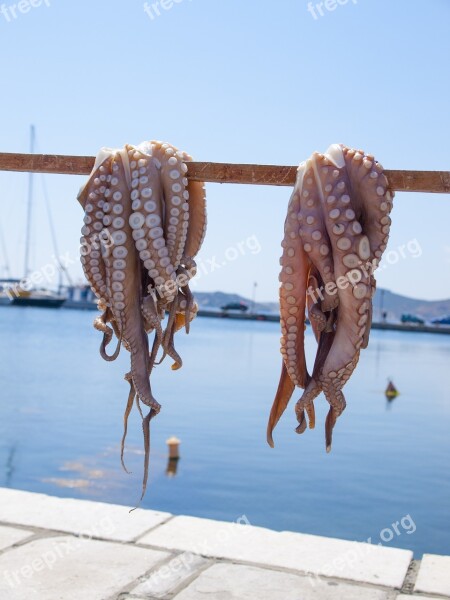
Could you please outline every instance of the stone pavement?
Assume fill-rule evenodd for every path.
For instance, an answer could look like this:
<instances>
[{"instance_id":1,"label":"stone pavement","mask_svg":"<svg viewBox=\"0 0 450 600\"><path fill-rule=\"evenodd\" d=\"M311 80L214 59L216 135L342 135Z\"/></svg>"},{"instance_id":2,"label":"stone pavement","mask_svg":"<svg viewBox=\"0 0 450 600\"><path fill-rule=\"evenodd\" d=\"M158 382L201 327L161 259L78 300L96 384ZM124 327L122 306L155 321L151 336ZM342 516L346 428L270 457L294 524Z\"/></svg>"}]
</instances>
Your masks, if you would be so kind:
<instances>
[{"instance_id":1,"label":"stone pavement","mask_svg":"<svg viewBox=\"0 0 450 600\"><path fill-rule=\"evenodd\" d=\"M277 532L249 525L244 515L234 523L229 523L140 509L130 513L127 507L70 499L63 499L27 492L0 488L0 600L9 600L251 600L401 600L450 598L450 557L425 555L421 562L413 561L411 551L290 532Z\"/></svg>"}]
</instances>

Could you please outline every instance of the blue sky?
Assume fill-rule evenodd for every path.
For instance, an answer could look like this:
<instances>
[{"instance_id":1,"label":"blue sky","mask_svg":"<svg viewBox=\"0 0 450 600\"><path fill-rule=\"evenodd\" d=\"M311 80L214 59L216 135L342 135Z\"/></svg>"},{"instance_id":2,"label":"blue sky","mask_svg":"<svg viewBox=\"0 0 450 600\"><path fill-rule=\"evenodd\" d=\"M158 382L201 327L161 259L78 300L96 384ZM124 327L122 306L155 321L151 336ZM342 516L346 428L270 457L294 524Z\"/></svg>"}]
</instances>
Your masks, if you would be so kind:
<instances>
[{"instance_id":1,"label":"blue sky","mask_svg":"<svg viewBox=\"0 0 450 600\"><path fill-rule=\"evenodd\" d=\"M320 14L313 1L316 20L303 0L249 1L182 0L150 19L141 0L49 1L13 18L10 0L5 2L7 16L0 14L1 84L0 151L27 152L29 123L37 126L39 152L69 154L95 154L102 145L119 146L152 138L166 140L191 153L198 160L278 164L298 164L316 150L325 150L331 143L341 142L372 152L387 168L449 170L450 112L449 108L450 4L447 0L416 1L350 0ZM201 257L205 268L196 289L210 291L219 289L251 296L254 281L258 282L257 300L277 299L280 245L290 188L208 185L209 227ZM450 298L450 195L397 194L394 209L389 262L378 276L379 285L399 293L429 299ZM27 175L0 172L1 225L14 274L22 275ZM84 177L45 176L61 253L76 259L82 215L75 198ZM33 231L33 268L39 269L51 259L52 249L42 189L42 177L37 175ZM74 279L82 275L77 262L70 267Z\"/></svg>"}]
</instances>

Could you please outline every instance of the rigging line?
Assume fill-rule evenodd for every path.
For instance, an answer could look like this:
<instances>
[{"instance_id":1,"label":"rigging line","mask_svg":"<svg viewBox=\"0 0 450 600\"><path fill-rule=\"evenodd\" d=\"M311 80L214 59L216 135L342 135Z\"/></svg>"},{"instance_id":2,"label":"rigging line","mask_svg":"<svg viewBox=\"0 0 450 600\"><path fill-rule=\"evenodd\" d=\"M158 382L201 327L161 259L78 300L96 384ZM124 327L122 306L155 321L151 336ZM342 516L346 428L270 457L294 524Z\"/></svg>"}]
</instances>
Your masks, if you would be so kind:
<instances>
[{"instance_id":1,"label":"rigging line","mask_svg":"<svg viewBox=\"0 0 450 600\"><path fill-rule=\"evenodd\" d=\"M69 274L66 266L62 264L61 255L59 251L59 247L56 234L56 230L52 214L51 209L47 185L45 179L45 175L41 172L41 179L42 191L46 208L47 215L55 258L57 262L59 268L62 273L66 276L68 282L72 287L73 283ZM36 146L39 147L39 143L36 140Z\"/></svg>"},{"instance_id":2,"label":"rigging line","mask_svg":"<svg viewBox=\"0 0 450 600\"><path fill-rule=\"evenodd\" d=\"M26 200L26 179L20 175L16 176L12 174L8 177L1 179L1 194L3 198L7 199L4 208L2 207L1 223L6 227L5 231L9 231L8 225L16 220L23 220L22 212L26 210L25 202ZM6 244L7 238L2 231L0 234L1 243L4 249L3 253L8 263L8 267L9 277L12 277L13 270L17 268L17 264L18 258L22 253L24 245L24 235L25 231L24 229L14 236L13 241L9 238L9 246L12 258L12 263L10 260Z\"/></svg>"},{"instance_id":3,"label":"rigging line","mask_svg":"<svg viewBox=\"0 0 450 600\"><path fill-rule=\"evenodd\" d=\"M11 277L10 263L9 260L5 239L0 221L0 243L4 260L4 269L6 277Z\"/></svg>"},{"instance_id":4,"label":"rigging line","mask_svg":"<svg viewBox=\"0 0 450 600\"><path fill-rule=\"evenodd\" d=\"M47 188L45 179L44 174L41 174L41 182L44 199L45 204L47 213L54 252L57 257L59 257L59 250L54 223L52 216L49 200Z\"/></svg>"},{"instance_id":5,"label":"rigging line","mask_svg":"<svg viewBox=\"0 0 450 600\"><path fill-rule=\"evenodd\" d=\"M41 182L43 195L47 213L52 241L54 251L57 257L59 257L59 249L53 220L51 212L50 207L48 192L45 178L43 173L41 173ZM35 143L38 150L39 147L39 143L37 139Z\"/></svg>"},{"instance_id":6,"label":"rigging line","mask_svg":"<svg viewBox=\"0 0 450 600\"><path fill-rule=\"evenodd\" d=\"M49 224L55 258L58 266L61 272L65 275L70 286L74 285L69 274L67 267L62 263L61 259L61 255L59 251L59 247L56 234L56 231L52 214L46 182L44 174L41 174L41 180L42 188Z\"/></svg>"}]
</instances>

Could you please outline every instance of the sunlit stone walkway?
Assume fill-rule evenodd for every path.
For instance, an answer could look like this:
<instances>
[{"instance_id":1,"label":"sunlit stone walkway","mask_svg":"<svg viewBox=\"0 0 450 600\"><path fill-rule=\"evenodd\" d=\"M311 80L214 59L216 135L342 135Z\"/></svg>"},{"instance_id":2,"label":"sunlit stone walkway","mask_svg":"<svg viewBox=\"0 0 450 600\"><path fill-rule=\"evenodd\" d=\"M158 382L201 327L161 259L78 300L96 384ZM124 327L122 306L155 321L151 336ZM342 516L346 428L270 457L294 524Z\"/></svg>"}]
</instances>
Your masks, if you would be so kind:
<instances>
[{"instance_id":1,"label":"sunlit stone walkway","mask_svg":"<svg viewBox=\"0 0 450 600\"><path fill-rule=\"evenodd\" d=\"M244 514L235 524L138 509L130 514L126 507L85 501L56 498L39 494L0 488L0 599L11 600L144 600L157 599L196 600L334 600L342 598L349 600L405 600L450 597L450 557L426 555L421 562L413 561L410 551L288 532L277 532L248 525Z\"/></svg>"}]
</instances>

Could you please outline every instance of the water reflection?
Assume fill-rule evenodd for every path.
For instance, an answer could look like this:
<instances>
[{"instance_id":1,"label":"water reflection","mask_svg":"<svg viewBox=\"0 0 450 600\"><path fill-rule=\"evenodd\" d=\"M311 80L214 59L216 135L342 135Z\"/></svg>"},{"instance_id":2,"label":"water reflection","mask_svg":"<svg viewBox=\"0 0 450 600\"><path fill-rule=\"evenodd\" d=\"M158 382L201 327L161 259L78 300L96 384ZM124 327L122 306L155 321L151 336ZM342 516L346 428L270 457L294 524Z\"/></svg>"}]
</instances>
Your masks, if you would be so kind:
<instances>
[{"instance_id":1,"label":"water reflection","mask_svg":"<svg viewBox=\"0 0 450 600\"><path fill-rule=\"evenodd\" d=\"M117 459L120 454L119 447L107 447L96 455L78 457L68 461L64 461L57 466L57 475L39 478L42 483L49 484L57 488L77 490L87 497L102 497L105 492L111 493L115 489L122 489L125 483L122 472L117 467ZM141 458L144 454L142 448L131 447L126 449L129 455Z\"/></svg>"},{"instance_id":2,"label":"water reflection","mask_svg":"<svg viewBox=\"0 0 450 600\"><path fill-rule=\"evenodd\" d=\"M166 471L166 475L169 477L173 477L177 475L178 466L179 462L179 458L169 458L168 461Z\"/></svg>"}]
</instances>

